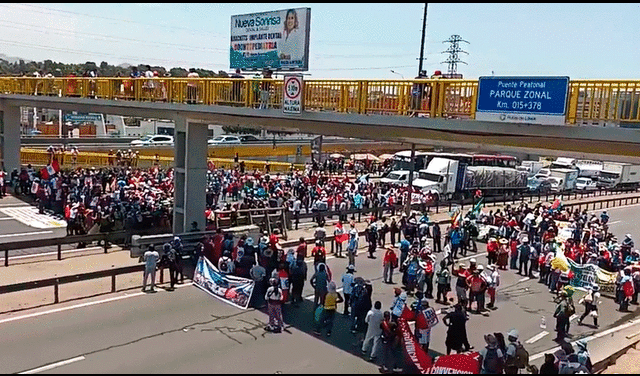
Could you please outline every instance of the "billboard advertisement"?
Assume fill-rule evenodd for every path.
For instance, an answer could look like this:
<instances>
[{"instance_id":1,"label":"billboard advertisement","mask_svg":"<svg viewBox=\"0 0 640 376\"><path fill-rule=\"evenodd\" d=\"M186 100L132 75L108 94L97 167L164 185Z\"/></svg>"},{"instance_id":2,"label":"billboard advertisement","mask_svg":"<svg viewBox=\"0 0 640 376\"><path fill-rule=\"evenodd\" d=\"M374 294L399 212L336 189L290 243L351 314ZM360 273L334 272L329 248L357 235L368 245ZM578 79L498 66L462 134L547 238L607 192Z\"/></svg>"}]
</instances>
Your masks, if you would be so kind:
<instances>
[{"instance_id":1,"label":"billboard advertisement","mask_svg":"<svg viewBox=\"0 0 640 376\"><path fill-rule=\"evenodd\" d=\"M558 77L499 77L489 76L479 78L478 87L478 97L476 113L476 120L494 121L520 123L554 125L564 125L566 112L569 81L569 77L562 76Z\"/></svg>"},{"instance_id":2,"label":"billboard advertisement","mask_svg":"<svg viewBox=\"0 0 640 376\"><path fill-rule=\"evenodd\" d=\"M231 16L230 51L230 69L239 68L246 71L269 69L276 71L308 71L310 16L310 8L297 8L266 12Z\"/></svg>"}]
</instances>

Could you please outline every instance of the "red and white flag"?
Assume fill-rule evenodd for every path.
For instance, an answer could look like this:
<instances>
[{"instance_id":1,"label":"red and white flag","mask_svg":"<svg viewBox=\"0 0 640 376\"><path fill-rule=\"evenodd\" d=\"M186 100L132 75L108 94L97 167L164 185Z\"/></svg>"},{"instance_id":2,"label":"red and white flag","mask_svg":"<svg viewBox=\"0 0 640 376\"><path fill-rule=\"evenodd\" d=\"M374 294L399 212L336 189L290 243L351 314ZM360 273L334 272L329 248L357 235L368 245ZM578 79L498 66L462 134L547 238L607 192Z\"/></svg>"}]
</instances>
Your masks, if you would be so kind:
<instances>
[{"instance_id":1,"label":"red and white flag","mask_svg":"<svg viewBox=\"0 0 640 376\"><path fill-rule=\"evenodd\" d=\"M47 180L56 173L60 171L60 168L58 163L57 160L53 160L51 164L48 165L40 171L43 179Z\"/></svg>"}]
</instances>

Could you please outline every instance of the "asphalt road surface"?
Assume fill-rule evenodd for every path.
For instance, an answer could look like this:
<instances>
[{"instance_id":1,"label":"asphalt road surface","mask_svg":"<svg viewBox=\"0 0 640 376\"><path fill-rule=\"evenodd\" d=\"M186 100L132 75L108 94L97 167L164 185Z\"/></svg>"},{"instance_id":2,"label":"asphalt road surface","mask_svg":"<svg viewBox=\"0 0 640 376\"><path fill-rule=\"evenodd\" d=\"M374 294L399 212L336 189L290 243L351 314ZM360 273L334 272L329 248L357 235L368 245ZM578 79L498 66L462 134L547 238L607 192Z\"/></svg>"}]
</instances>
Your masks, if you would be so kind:
<instances>
[{"instance_id":1,"label":"asphalt road surface","mask_svg":"<svg viewBox=\"0 0 640 376\"><path fill-rule=\"evenodd\" d=\"M294 373L377 373L377 365L367 361L359 354L363 335L352 335L349 330L350 320L337 314L332 337L317 337L312 334L312 303L309 299L297 309L287 304L284 309L286 329L279 334L265 332L263 328L269 320L265 312L252 309L240 310L216 299L192 285L185 284L172 293L161 290L154 295L133 291L77 302L66 302L53 309L42 308L17 315L1 315L0 320L0 359L4 372L101 373L107 372L182 373ZM515 327L532 357L556 347L554 327L552 296L543 285L510 271L501 271L502 283L498 290L497 309L479 315L471 313L467 328L470 343L478 350L484 346L484 333L499 331L505 333ZM356 260L356 275L372 280L374 288L373 300L381 300L384 310L390 309L395 285L382 284L382 250L378 250L376 259L368 259L363 248ZM635 317L635 313L619 313L611 298L601 298L599 330L589 325L578 326L573 319L570 331L573 340L603 332ZM637 206L609 209L611 229L619 237L629 232L639 240ZM446 327L441 322L432 330L431 355L443 354L445 350ZM329 256L328 263L337 281L345 270L347 259ZM480 243L478 255L471 253L465 258L476 257L481 265L486 263L484 244ZM307 284L304 295L312 299L312 288ZM438 310L447 309L442 304L431 303ZM578 291L574 298L576 303L583 293ZM546 328L541 328L542 317L546 318ZM578 316L584 308L576 305ZM400 281L400 275L396 273L394 281ZM591 324L589 317L584 323Z\"/></svg>"},{"instance_id":2,"label":"asphalt road surface","mask_svg":"<svg viewBox=\"0 0 640 376\"><path fill-rule=\"evenodd\" d=\"M66 224L51 216L37 214L37 208L31 204L11 195L8 195L0 199L0 242L7 242L23 240L32 240L56 237L62 237L66 235Z\"/></svg>"}]
</instances>

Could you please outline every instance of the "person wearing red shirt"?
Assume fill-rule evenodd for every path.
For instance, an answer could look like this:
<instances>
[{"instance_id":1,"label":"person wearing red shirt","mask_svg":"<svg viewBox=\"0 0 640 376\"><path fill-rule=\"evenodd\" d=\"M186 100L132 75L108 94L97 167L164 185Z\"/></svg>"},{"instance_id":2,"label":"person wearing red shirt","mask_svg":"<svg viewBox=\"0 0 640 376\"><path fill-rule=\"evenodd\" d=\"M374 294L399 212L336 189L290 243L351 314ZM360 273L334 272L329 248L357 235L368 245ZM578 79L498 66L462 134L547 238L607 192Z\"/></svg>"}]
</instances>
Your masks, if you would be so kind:
<instances>
[{"instance_id":1,"label":"person wearing red shirt","mask_svg":"<svg viewBox=\"0 0 640 376\"><path fill-rule=\"evenodd\" d=\"M278 244L279 238L279 229L274 229L272 234L269 237L269 244L272 249L276 250Z\"/></svg>"},{"instance_id":2,"label":"person wearing red shirt","mask_svg":"<svg viewBox=\"0 0 640 376\"><path fill-rule=\"evenodd\" d=\"M391 284L393 283L392 279L393 271L398 265L398 259L396 254L391 245L386 247L386 251L383 260L383 282L386 283Z\"/></svg>"},{"instance_id":3,"label":"person wearing red shirt","mask_svg":"<svg viewBox=\"0 0 640 376\"><path fill-rule=\"evenodd\" d=\"M320 240L316 241L316 245L313 249L312 252L312 256L314 260L314 269L320 263L326 263L326 251L324 247L323 248L322 243Z\"/></svg>"},{"instance_id":4,"label":"person wearing red shirt","mask_svg":"<svg viewBox=\"0 0 640 376\"><path fill-rule=\"evenodd\" d=\"M301 259L304 260L307 256L307 254L308 248L305 240L304 237L300 237L299 241L301 241L296 250L296 253L297 259Z\"/></svg>"},{"instance_id":5,"label":"person wearing red shirt","mask_svg":"<svg viewBox=\"0 0 640 376\"><path fill-rule=\"evenodd\" d=\"M499 245L498 244L497 239L492 237L487 244L487 253L488 265L490 265L494 263L497 263L497 257Z\"/></svg>"},{"instance_id":6,"label":"person wearing red shirt","mask_svg":"<svg viewBox=\"0 0 640 376\"><path fill-rule=\"evenodd\" d=\"M210 236L206 236L203 243L204 244L203 253L204 256L215 265L219 264L217 258L214 262L214 247L212 239Z\"/></svg>"},{"instance_id":7,"label":"person wearing red shirt","mask_svg":"<svg viewBox=\"0 0 640 376\"><path fill-rule=\"evenodd\" d=\"M217 265L218 261L222 256L222 250L224 238L222 231L219 227L216 231L216 235L214 235L213 240L213 253L212 262L214 262L214 265Z\"/></svg>"}]
</instances>

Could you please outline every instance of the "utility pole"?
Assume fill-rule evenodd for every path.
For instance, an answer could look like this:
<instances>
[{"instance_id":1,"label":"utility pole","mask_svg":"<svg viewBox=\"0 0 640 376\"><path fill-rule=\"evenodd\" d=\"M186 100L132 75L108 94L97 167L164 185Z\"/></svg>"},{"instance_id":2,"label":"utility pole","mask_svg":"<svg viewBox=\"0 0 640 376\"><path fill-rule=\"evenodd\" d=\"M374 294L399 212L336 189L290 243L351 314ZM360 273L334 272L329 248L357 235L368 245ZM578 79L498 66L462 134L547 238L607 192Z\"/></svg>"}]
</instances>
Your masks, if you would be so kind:
<instances>
[{"instance_id":1,"label":"utility pole","mask_svg":"<svg viewBox=\"0 0 640 376\"><path fill-rule=\"evenodd\" d=\"M428 3L425 3L423 19L422 35L421 40L420 52L419 63L418 76L419 76L423 69L424 51L426 32L426 27L427 13Z\"/></svg>"},{"instance_id":2,"label":"utility pole","mask_svg":"<svg viewBox=\"0 0 640 376\"><path fill-rule=\"evenodd\" d=\"M457 35L453 35L447 40L442 43L451 43L451 46L446 50L441 53L449 53L448 59L441 63L448 63L448 75L455 75L457 72L457 63L468 64L459 58L458 53L464 53L468 55L468 53L460 48L459 43L462 42L469 44L469 41L463 40L461 36Z\"/></svg>"}]
</instances>

